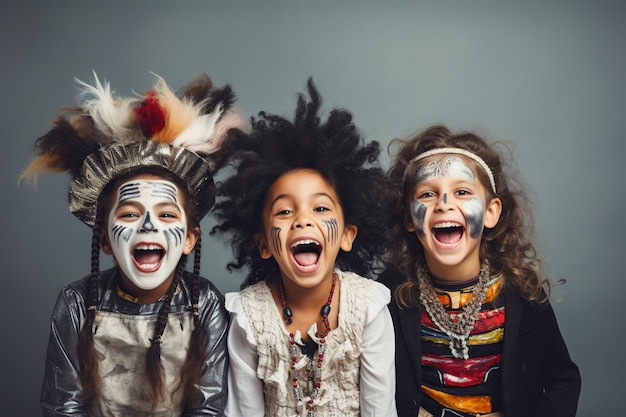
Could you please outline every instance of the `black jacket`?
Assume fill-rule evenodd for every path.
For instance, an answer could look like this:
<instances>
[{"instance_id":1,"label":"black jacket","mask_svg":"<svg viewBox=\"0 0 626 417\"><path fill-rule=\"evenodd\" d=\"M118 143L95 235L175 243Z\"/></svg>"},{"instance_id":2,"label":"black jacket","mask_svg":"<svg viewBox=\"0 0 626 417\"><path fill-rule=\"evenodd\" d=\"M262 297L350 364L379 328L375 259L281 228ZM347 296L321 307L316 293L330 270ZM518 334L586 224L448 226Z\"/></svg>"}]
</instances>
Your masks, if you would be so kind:
<instances>
[{"instance_id":1,"label":"black jacket","mask_svg":"<svg viewBox=\"0 0 626 417\"><path fill-rule=\"evenodd\" d=\"M567 348L560 332L553 310L549 303L539 305L528 303L514 291L502 291L506 312L502 362L502 386L503 412L506 417L575 417L581 385L581 380L578 368L570 358ZM396 400L399 417L415 417L420 407L421 395L421 366L420 309L400 309L393 299L389 307L394 323L396 339ZM402 282L398 274L386 273L379 279L393 291Z\"/></svg>"}]
</instances>

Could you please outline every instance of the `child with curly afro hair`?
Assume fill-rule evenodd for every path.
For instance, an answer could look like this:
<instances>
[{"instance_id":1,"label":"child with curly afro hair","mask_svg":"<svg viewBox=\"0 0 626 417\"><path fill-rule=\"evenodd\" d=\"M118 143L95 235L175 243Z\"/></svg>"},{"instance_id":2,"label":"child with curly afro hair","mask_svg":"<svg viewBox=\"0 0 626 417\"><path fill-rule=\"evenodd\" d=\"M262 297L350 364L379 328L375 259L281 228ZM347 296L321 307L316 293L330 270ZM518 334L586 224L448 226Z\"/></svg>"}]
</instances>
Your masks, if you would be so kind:
<instances>
[{"instance_id":1,"label":"child with curly afro hair","mask_svg":"<svg viewBox=\"0 0 626 417\"><path fill-rule=\"evenodd\" d=\"M226 307L231 312L231 325L228 338L230 360L227 416L291 416L295 415L396 416L393 329L387 306L391 292L371 278L385 249L386 238L384 190L388 182L378 160L381 146L375 141L364 143L347 110L333 109L325 123L320 120L321 97L310 79L308 84L309 102L300 94L293 121L261 112L257 121L253 119L251 133L238 132L224 144L234 166L234 172L220 184L214 213L219 222L212 232L227 235L236 257L228 269L249 269L240 293L227 293Z\"/></svg>"}]
</instances>

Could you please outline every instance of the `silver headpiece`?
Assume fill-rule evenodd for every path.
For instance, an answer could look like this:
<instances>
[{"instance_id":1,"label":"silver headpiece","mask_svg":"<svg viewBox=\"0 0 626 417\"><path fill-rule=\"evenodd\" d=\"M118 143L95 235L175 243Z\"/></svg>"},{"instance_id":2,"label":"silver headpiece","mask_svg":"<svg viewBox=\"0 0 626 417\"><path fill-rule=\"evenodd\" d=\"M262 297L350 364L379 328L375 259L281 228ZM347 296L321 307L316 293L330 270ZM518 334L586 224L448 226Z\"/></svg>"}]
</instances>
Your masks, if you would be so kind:
<instances>
[{"instance_id":1,"label":"silver headpiece","mask_svg":"<svg viewBox=\"0 0 626 417\"><path fill-rule=\"evenodd\" d=\"M142 97L121 98L113 96L108 83L103 84L96 78L93 86L77 80L82 89L81 96L88 96L70 117L61 116L55 121L53 129L35 143L41 154L29 165L24 175L35 180L41 171L68 171L72 176L69 191L69 207L71 212L83 222L92 227L95 223L98 199L106 185L119 175L150 166L158 166L178 176L186 185L191 196L195 198L199 219L207 214L215 202L215 189L212 174L215 162L212 157L220 148L229 129L243 129L245 123L239 114L231 109L235 98L229 86L215 90L208 76L203 75L185 88L180 96L171 91L162 78L158 77L154 89Z\"/></svg>"},{"instance_id":2,"label":"silver headpiece","mask_svg":"<svg viewBox=\"0 0 626 417\"><path fill-rule=\"evenodd\" d=\"M492 190L496 195L496 186L494 177L492 171L482 158L471 152L460 148L437 148L422 153L411 159L406 166L403 178L405 178L412 165L419 161L435 155L444 154L459 154L467 157L478 163L487 175L489 179Z\"/></svg>"}]
</instances>

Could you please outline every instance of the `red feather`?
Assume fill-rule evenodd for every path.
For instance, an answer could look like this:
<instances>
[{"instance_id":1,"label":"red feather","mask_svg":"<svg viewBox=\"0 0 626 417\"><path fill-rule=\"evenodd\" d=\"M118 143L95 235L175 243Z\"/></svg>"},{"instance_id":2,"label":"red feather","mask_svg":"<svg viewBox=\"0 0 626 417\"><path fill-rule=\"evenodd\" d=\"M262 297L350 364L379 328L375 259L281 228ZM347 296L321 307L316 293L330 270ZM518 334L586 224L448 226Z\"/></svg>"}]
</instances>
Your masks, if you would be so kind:
<instances>
[{"instance_id":1,"label":"red feather","mask_svg":"<svg viewBox=\"0 0 626 417\"><path fill-rule=\"evenodd\" d=\"M133 108L143 132L146 137L151 138L165 127L165 121L166 115L165 111L160 104L157 96L154 91L149 91L147 94L140 107Z\"/></svg>"}]
</instances>

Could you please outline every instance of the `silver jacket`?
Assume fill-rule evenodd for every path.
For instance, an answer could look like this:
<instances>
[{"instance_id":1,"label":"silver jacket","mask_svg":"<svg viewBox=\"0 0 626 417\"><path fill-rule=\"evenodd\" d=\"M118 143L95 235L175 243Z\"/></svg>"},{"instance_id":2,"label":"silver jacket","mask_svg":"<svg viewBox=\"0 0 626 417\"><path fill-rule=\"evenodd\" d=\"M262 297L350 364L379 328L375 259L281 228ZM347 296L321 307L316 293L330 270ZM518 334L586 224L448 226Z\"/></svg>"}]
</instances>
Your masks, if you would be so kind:
<instances>
[{"instance_id":1,"label":"silver jacket","mask_svg":"<svg viewBox=\"0 0 626 417\"><path fill-rule=\"evenodd\" d=\"M89 284L88 276L65 287L61 290L52 314L50 335L45 366L45 372L41 395L41 405L44 416L90 416L103 414L103 411L91 410L77 400L82 390L78 378L78 359L77 350L79 333L85 321L86 309L85 305ZM201 323L209 328L209 341L206 353L206 364L201 381L202 405L194 409L186 409L173 415L192 416L219 416L223 415L227 391L227 346L228 314L224 307L223 295L207 280L201 277L200 282L199 312ZM115 267L100 273L98 313L121 317L128 317L132 320L153 319L160 309L162 301L152 304L137 304L119 297L116 293L116 284L118 280L118 269ZM180 290L173 296L170 317L189 317L192 313L192 275L186 271L180 284ZM126 412L119 412L116 416L134 416L143 415L131 410ZM129 351L138 346L128 344Z\"/></svg>"}]
</instances>

